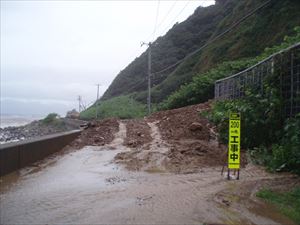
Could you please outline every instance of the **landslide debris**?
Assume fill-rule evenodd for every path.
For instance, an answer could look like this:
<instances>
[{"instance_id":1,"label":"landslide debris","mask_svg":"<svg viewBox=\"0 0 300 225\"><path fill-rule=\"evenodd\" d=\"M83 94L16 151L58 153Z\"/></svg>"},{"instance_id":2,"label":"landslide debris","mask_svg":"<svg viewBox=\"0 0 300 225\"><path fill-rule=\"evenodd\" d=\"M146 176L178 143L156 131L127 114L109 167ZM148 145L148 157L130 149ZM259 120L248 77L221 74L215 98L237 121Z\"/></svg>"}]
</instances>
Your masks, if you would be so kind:
<instances>
[{"instance_id":1,"label":"landslide debris","mask_svg":"<svg viewBox=\"0 0 300 225\"><path fill-rule=\"evenodd\" d=\"M114 118L110 118L112 119L105 119L103 120L90 122L87 128L88 129L83 130L78 138L71 143L70 146L71 147L78 149L88 145L93 146L103 146L103 145L111 143L114 138L114 134L119 131L119 124L118 119Z\"/></svg>"},{"instance_id":2,"label":"landslide debris","mask_svg":"<svg viewBox=\"0 0 300 225\"><path fill-rule=\"evenodd\" d=\"M227 159L226 146L219 142L216 127L212 124L203 116L201 116L201 112L210 110L211 101L203 104L194 105L177 109L158 112L153 114L145 119L138 122L133 120L127 122L127 134L131 133L129 142L124 142L132 149L128 152L123 152L118 154L115 158L116 162L125 164L128 169L135 170L142 170L154 172L158 172L165 171L179 173L190 173L199 171L205 167L224 166ZM145 142L140 138L138 134L150 133L152 140L147 138ZM242 154L242 165L247 164L243 153Z\"/></svg>"},{"instance_id":3,"label":"landslide debris","mask_svg":"<svg viewBox=\"0 0 300 225\"><path fill-rule=\"evenodd\" d=\"M200 114L205 111L209 111L211 107L211 102L207 102L201 104L170 110L154 113L150 116L143 119L123 120L125 135L121 139L120 145L125 146L127 150L117 154L114 160L117 163L123 164L128 170L141 170L151 172L192 173L202 171L203 168L208 167L224 166L227 160L227 147L219 142L216 127L208 121L209 120ZM98 146L109 145L113 140L115 135L119 129L119 121L116 119L106 119L89 124L87 129L83 130L80 136L76 140L71 143L71 147L78 149L87 145ZM242 152L242 167L246 164L245 156Z\"/></svg>"},{"instance_id":4,"label":"landslide debris","mask_svg":"<svg viewBox=\"0 0 300 225\"><path fill-rule=\"evenodd\" d=\"M212 129L216 128L204 117L199 113L210 110L210 102L206 102L206 103L195 105L185 107L171 110L161 111L153 114L147 119L150 121L159 121L157 124L160 129L163 138L172 142L177 140L190 139L195 139L207 141L217 138Z\"/></svg>"},{"instance_id":5,"label":"landslide debris","mask_svg":"<svg viewBox=\"0 0 300 225\"><path fill-rule=\"evenodd\" d=\"M216 133L216 127L209 122L209 120L199 114L202 112L210 110L210 102L194 105L177 109L158 112L149 117L150 121L154 120L159 121L157 124L160 129L163 138L170 146L170 150L168 153L169 160L166 166L168 170L180 173L193 172L198 170L201 168L209 166L221 166L224 164L226 155L226 147L219 143Z\"/></svg>"},{"instance_id":6,"label":"landslide debris","mask_svg":"<svg viewBox=\"0 0 300 225\"><path fill-rule=\"evenodd\" d=\"M124 121L126 125L127 132L126 137L124 141L124 145L131 148L138 148L142 146L146 147L146 145L150 143L152 140L152 138L150 132L150 128L146 121L142 119L135 119L131 120L128 120Z\"/></svg>"}]
</instances>

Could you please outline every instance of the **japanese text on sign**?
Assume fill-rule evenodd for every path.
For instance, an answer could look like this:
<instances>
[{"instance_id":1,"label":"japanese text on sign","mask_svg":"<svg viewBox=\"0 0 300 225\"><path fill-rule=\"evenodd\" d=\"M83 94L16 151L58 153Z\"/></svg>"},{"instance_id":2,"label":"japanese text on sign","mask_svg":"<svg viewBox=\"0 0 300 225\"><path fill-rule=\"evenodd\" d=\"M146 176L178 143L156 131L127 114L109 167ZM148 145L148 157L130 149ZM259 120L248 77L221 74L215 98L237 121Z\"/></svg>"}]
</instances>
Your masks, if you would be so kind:
<instances>
[{"instance_id":1,"label":"japanese text on sign","mask_svg":"<svg viewBox=\"0 0 300 225\"><path fill-rule=\"evenodd\" d=\"M229 128L229 137L228 156L228 168L231 169L239 169L240 167L240 121L241 117L239 113L230 113Z\"/></svg>"}]
</instances>

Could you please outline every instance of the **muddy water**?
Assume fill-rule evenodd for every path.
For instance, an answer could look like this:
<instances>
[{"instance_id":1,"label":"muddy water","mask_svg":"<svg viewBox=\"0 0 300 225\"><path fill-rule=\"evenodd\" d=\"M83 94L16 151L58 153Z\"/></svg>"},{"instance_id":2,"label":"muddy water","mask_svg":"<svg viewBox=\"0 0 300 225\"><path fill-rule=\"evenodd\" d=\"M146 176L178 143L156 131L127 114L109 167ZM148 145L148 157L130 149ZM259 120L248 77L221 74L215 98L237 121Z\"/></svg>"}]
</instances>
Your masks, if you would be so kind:
<instances>
[{"instance_id":1,"label":"muddy water","mask_svg":"<svg viewBox=\"0 0 300 225\"><path fill-rule=\"evenodd\" d=\"M213 182L221 182L216 179L211 179L204 176L192 175L173 176L166 174L150 174L125 171L110 162L118 151L104 150L97 147L86 147L78 151L58 158L53 162L39 171L32 170L28 167L19 178L12 179L13 174L2 179L1 198L1 224L56 224L75 223L86 224L115 223L119 224L128 223L178 223L202 221L206 218L193 212L198 207L196 203L208 193L215 190L207 190L201 185L197 185L198 181Z\"/></svg>"},{"instance_id":2,"label":"muddy water","mask_svg":"<svg viewBox=\"0 0 300 225\"><path fill-rule=\"evenodd\" d=\"M46 160L34 167L28 167L16 173L1 178L1 203L0 208L1 224L130 224L188 224L211 223L242 224L278 224L278 222L260 215L253 214L244 207L238 206L238 210L224 206L220 197L220 203L214 200L215 194L225 189L237 190L239 182L235 181L228 183L220 174L220 168L208 168L197 174L181 174L130 172L112 163L113 157L119 152L128 150L122 144L127 131L121 122L120 130L112 144L102 147L95 147L87 146L80 150ZM246 178L253 179L258 174L244 173L241 182Z\"/></svg>"}]
</instances>

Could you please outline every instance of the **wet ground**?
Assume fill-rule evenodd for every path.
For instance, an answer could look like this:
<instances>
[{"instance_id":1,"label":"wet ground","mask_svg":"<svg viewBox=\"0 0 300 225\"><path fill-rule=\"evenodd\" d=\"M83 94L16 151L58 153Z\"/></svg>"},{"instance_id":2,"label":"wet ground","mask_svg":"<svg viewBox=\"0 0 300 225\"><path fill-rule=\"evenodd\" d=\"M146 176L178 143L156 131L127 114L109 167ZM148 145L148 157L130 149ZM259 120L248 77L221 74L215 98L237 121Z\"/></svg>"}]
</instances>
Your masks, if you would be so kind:
<instances>
[{"instance_id":1,"label":"wet ground","mask_svg":"<svg viewBox=\"0 0 300 225\"><path fill-rule=\"evenodd\" d=\"M290 175L274 175L266 173L260 168L249 165L241 172L241 180L228 181L220 175L221 167L202 168L198 173L184 174L177 174L165 172L158 170L147 170L151 172L125 170L122 165L115 164L113 159L118 153L132 151L123 144L126 134L126 126L122 121L112 143L102 146L86 146L78 150L49 158L35 165L1 178L1 199L0 210L1 224L199 224L203 223L212 224L293 224L290 220L279 214L277 210L264 204L253 196L255 191L265 185L283 185L294 180ZM154 122L148 124L151 129L152 140L148 151L153 151L163 145L162 151L155 152L159 154L165 154L165 143L159 140L161 136Z\"/></svg>"}]
</instances>

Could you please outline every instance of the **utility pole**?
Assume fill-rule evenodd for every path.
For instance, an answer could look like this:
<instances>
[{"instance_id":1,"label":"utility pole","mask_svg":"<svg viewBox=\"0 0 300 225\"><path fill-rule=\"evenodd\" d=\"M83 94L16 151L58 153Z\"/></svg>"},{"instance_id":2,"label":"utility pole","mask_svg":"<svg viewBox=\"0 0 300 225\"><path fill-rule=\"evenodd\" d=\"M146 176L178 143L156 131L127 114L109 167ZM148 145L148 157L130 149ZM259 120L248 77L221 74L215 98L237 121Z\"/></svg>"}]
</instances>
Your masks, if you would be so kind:
<instances>
[{"instance_id":1,"label":"utility pole","mask_svg":"<svg viewBox=\"0 0 300 225\"><path fill-rule=\"evenodd\" d=\"M81 110L81 99L82 99L80 95L79 94L78 99L79 104L78 107L79 111L78 111L80 114Z\"/></svg>"},{"instance_id":2,"label":"utility pole","mask_svg":"<svg viewBox=\"0 0 300 225\"><path fill-rule=\"evenodd\" d=\"M95 118L97 121L98 115L98 106L99 92L99 88L100 84L96 84L97 88L97 97L95 106L96 108L96 113Z\"/></svg>"},{"instance_id":3,"label":"utility pole","mask_svg":"<svg viewBox=\"0 0 300 225\"><path fill-rule=\"evenodd\" d=\"M147 99L148 113L150 116L151 112L151 48L152 44L151 42L147 43L143 42L142 41L141 46L146 45L148 46L148 95Z\"/></svg>"}]
</instances>

